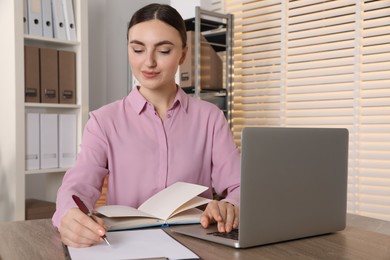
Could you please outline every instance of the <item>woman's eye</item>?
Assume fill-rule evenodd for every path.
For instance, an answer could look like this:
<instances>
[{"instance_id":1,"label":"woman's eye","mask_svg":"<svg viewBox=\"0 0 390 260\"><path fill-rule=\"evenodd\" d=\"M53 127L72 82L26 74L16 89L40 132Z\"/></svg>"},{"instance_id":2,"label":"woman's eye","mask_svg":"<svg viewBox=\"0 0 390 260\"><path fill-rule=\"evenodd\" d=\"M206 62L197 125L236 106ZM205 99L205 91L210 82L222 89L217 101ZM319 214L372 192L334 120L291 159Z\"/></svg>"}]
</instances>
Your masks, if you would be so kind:
<instances>
[{"instance_id":1,"label":"woman's eye","mask_svg":"<svg viewBox=\"0 0 390 260\"><path fill-rule=\"evenodd\" d=\"M168 54L172 51L170 50L160 50L159 52L162 54Z\"/></svg>"},{"instance_id":2,"label":"woman's eye","mask_svg":"<svg viewBox=\"0 0 390 260\"><path fill-rule=\"evenodd\" d=\"M133 52L136 53L141 53L144 51L141 49L133 49Z\"/></svg>"}]
</instances>

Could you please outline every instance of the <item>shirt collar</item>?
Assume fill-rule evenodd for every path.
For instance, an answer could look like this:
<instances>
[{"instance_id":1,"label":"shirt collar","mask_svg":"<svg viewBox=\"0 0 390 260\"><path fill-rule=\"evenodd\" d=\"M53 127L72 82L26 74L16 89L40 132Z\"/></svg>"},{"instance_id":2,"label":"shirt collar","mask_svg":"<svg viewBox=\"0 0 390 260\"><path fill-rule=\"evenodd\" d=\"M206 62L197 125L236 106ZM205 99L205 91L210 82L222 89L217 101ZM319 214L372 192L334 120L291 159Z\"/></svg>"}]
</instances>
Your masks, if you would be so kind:
<instances>
[{"instance_id":1,"label":"shirt collar","mask_svg":"<svg viewBox=\"0 0 390 260\"><path fill-rule=\"evenodd\" d=\"M188 109L189 97L184 91L181 87L177 86L178 90L174 101L173 105L177 105L176 104L178 101L184 111L187 113Z\"/></svg>"},{"instance_id":2,"label":"shirt collar","mask_svg":"<svg viewBox=\"0 0 390 260\"><path fill-rule=\"evenodd\" d=\"M135 111L139 114L141 114L144 110L148 102L142 95L139 91L138 86L134 88L133 88L128 97L129 100L131 105ZM179 103L183 110L183 111L187 112L188 108L188 100L189 98L187 94L183 91L181 87L177 86L178 88L172 107L172 108L178 105Z\"/></svg>"}]
</instances>

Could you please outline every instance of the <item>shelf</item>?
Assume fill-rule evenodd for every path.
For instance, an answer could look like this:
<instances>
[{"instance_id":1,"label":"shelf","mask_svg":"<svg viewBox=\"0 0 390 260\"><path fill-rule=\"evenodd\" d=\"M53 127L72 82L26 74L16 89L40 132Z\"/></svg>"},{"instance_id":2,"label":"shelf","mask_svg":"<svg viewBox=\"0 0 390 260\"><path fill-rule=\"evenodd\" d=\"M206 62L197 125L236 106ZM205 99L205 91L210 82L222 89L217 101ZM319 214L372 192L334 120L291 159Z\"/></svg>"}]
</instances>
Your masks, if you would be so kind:
<instances>
[{"instance_id":1,"label":"shelf","mask_svg":"<svg viewBox=\"0 0 390 260\"><path fill-rule=\"evenodd\" d=\"M226 28L226 23L216 21L205 19L202 18L200 23L201 27L200 26L201 32L206 31L215 30L217 29ZM186 30L189 31L194 31L195 29L195 18L185 19Z\"/></svg>"},{"instance_id":2,"label":"shelf","mask_svg":"<svg viewBox=\"0 0 390 260\"><path fill-rule=\"evenodd\" d=\"M190 35L195 38L193 46L195 50L193 54L192 69L195 72L188 77L191 81L184 85L185 92L195 97L215 104L224 112L231 129L233 128L232 109L233 81L232 83L233 68L233 24L234 16L231 14L225 14L201 9L198 5L195 9L195 17L185 20L186 31L191 31ZM202 54L202 48L209 49L212 47L215 52L222 52L217 54L223 61L223 66L220 73L224 76L222 84L214 83L202 82L202 62L205 64L210 61L201 58L207 57L207 54ZM212 75L217 75L217 66L212 65L216 72L207 72ZM217 86L221 86L221 88L214 88ZM186 73L188 70L184 70ZM188 64L183 65L188 66Z\"/></svg>"},{"instance_id":3,"label":"shelf","mask_svg":"<svg viewBox=\"0 0 390 260\"><path fill-rule=\"evenodd\" d=\"M25 33L24 37L25 43L32 44L42 44L42 43L53 46L76 46L80 45L80 42L76 41L60 40L54 38L40 37L42 36L26 35Z\"/></svg>"},{"instance_id":4,"label":"shelf","mask_svg":"<svg viewBox=\"0 0 390 260\"><path fill-rule=\"evenodd\" d=\"M205 32L201 35L203 35L207 41L207 43L205 42L201 42L206 44L210 44L216 52L218 52L225 51L227 47L226 42L226 23L218 22L205 19L201 19L201 32ZM195 31L195 18L193 18L185 20L186 30L189 31Z\"/></svg>"},{"instance_id":5,"label":"shelf","mask_svg":"<svg viewBox=\"0 0 390 260\"><path fill-rule=\"evenodd\" d=\"M63 175L67 170L66 168L57 168L33 170L26 170L26 113L56 114L71 114L77 117L76 134L76 147L79 148L84 127L88 119L89 101L88 50L88 2L83 0L73 0L77 34L77 40L71 41L25 34L23 21L24 7L24 1L18 0L1 0L2 22L0 26L0 30L4 39L0 50L2 73L0 79L3 101L0 116L7 126L0 128L1 157L0 162L0 196L5 203L0 203L0 221L12 221L25 219L26 199L30 198L51 202L55 201L58 188L61 184ZM36 103L25 102L25 45L40 48L49 48L59 50L76 52L76 104Z\"/></svg>"},{"instance_id":6,"label":"shelf","mask_svg":"<svg viewBox=\"0 0 390 260\"><path fill-rule=\"evenodd\" d=\"M63 173L67 171L69 169L67 168L54 168L50 169L46 169L30 170L26 170L25 173L27 175L41 174L50 173Z\"/></svg>"},{"instance_id":7,"label":"shelf","mask_svg":"<svg viewBox=\"0 0 390 260\"><path fill-rule=\"evenodd\" d=\"M40 103L25 103L25 107L28 108L46 108L63 109L76 109L80 108L80 105L76 104L64 104Z\"/></svg>"},{"instance_id":8,"label":"shelf","mask_svg":"<svg viewBox=\"0 0 390 260\"><path fill-rule=\"evenodd\" d=\"M215 95L221 95L226 96L226 89L224 88L202 88L199 94L208 93L215 93ZM182 87L185 93L190 94L194 94L195 92L195 87L193 86L189 87Z\"/></svg>"}]
</instances>

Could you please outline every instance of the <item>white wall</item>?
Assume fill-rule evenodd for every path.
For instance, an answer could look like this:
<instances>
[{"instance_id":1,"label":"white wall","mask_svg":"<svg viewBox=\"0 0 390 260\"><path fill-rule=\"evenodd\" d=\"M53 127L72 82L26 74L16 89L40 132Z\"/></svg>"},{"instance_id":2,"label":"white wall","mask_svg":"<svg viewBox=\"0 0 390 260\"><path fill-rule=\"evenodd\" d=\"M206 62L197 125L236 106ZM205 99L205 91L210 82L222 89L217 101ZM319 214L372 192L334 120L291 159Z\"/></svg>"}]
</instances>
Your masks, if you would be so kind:
<instances>
[{"instance_id":1,"label":"white wall","mask_svg":"<svg viewBox=\"0 0 390 260\"><path fill-rule=\"evenodd\" d=\"M106 18L105 12L106 0L88 0L88 15L89 47L89 97L89 104L90 110L93 110L107 102L106 83L106 50L105 46L107 37L105 36L106 26Z\"/></svg>"}]
</instances>

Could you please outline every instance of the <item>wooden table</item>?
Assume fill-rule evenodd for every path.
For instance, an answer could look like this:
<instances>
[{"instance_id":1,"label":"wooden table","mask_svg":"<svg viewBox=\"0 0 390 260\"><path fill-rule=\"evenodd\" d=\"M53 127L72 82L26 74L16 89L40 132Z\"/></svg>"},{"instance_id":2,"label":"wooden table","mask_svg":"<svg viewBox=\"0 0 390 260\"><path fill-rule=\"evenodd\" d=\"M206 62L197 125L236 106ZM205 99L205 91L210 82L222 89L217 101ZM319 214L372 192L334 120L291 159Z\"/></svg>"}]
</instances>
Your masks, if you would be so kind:
<instances>
[{"instance_id":1,"label":"wooden table","mask_svg":"<svg viewBox=\"0 0 390 260\"><path fill-rule=\"evenodd\" d=\"M373 219L355 215L349 215L347 220L348 226L344 231L331 234L262 246L246 249L235 249L174 233L167 229L165 230L172 236L199 255L203 259L221 259L225 260L234 259L342 259L390 259L390 222ZM63 248L58 232L54 229L49 219L36 220L13 222L4 222L0 223L0 259L8 260L29 259L65 259Z\"/></svg>"}]
</instances>

